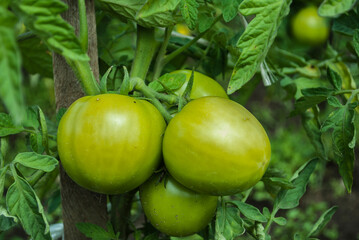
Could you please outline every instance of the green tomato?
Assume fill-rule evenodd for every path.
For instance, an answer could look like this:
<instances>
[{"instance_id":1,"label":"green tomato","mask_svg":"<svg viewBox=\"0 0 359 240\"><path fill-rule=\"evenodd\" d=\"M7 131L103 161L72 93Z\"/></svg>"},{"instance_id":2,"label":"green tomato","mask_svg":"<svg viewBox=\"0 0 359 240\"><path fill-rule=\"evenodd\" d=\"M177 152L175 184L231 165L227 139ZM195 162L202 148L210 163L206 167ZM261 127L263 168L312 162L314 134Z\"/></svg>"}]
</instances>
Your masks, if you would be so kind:
<instances>
[{"instance_id":1,"label":"green tomato","mask_svg":"<svg viewBox=\"0 0 359 240\"><path fill-rule=\"evenodd\" d=\"M180 237L194 234L207 226L215 214L217 205L217 197L202 194L194 192L186 188L173 179L171 176L165 176L167 177L160 182L160 175L158 174L153 176L144 184L140 186L140 197L142 206L145 214L153 226L160 231L168 235Z\"/></svg>"},{"instance_id":2,"label":"green tomato","mask_svg":"<svg viewBox=\"0 0 359 240\"><path fill-rule=\"evenodd\" d=\"M314 6L310 6L300 10L294 17L292 20L291 25L293 36L299 41L306 44L311 45L316 45L324 43L327 39L329 35L329 27L327 22L325 18L319 16L317 12L318 9Z\"/></svg>"},{"instance_id":3,"label":"green tomato","mask_svg":"<svg viewBox=\"0 0 359 240\"><path fill-rule=\"evenodd\" d=\"M223 88L218 82L211 78L201 73L194 71L194 76L192 88L190 96L191 99L196 99L201 97L210 96L216 96L226 98L228 98L228 96ZM192 72L191 70L178 70L170 73L173 74L177 74L181 73L186 75L186 81L182 86L182 87L175 92L178 95L182 95L184 92L186 88Z\"/></svg>"},{"instance_id":4,"label":"green tomato","mask_svg":"<svg viewBox=\"0 0 359 240\"><path fill-rule=\"evenodd\" d=\"M83 187L96 192L108 194L116 194L129 191L137 187L150 177L160 162L162 138L166 124L162 116L156 108L148 102L143 100L138 100L132 97L114 94L105 94L94 96L87 96L79 99L72 104L62 118L59 125L57 138L59 155L63 166L68 175L78 184Z\"/></svg>"},{"instance_id":5,"label":"green tomato","mask_svg":"<svg viewBox=\"0 0 359 240\"><path fill-rule=\"evenodd\" d=\"M261 178L266 170L270 160L271 151L268 137L262 126L254 116L241 105L228 99L217 97L204 97L189 102L170 122L165 132L163 143L163 152L165 165L171 175L179 182L188 188L198 192L214 195L231 195L245 190L256 184Z\"/></svg>"}]
</instances>

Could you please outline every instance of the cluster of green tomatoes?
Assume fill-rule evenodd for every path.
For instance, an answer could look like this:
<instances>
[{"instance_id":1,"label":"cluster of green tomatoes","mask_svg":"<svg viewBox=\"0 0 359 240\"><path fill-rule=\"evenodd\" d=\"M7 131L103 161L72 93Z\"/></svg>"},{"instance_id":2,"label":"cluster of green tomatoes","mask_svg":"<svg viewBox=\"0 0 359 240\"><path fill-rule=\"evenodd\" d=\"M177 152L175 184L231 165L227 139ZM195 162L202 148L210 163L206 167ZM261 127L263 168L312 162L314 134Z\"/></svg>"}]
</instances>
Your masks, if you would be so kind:
<instances>
[{"instance_id":1,"label":"cluster of green tomatoes","mask_svg":"<svg viewBox=\"0 0 359 240\"><path fill-rule=\"evenodd\" d=\"M190 96L192 100L177 113L167 125L160 113L150 102L129 96L114 94L105 94L80 98L73 103L61 119L58 130L58 150L63 167L69 176L79 185L92 191L107 194L120 194L139 188L141 203L145 214L153 226L163 233L173 236L186 236L198 232L210 222L216 212L218 196L235 194L250 188L260 180L268 166L271 152L269 139L263 127L253 115L241 105L229 99L224 90L216 81L195 71L193 85ZM188 82L192 71L182 70L176 72L186 74ZM158 173L159 167L166 170Z\"/></svg>"}]
</instances>

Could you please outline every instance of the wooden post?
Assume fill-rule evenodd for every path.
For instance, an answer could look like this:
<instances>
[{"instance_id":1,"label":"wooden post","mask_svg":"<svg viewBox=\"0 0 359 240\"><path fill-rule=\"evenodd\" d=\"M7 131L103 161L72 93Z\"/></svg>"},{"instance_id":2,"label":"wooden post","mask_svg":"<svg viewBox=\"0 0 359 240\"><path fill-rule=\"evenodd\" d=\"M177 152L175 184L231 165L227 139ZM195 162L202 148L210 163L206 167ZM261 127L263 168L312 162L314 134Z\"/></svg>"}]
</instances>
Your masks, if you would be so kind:
<instances>
[{"instance_id":1,"label":"wooden post","mask_svg":"<svg viewBox=\"0 0 359 240\"><path fill-rule=\"evenodd\" d=\"M76 223L81 222L89 222L104 227L106 226L107 218L107 196L102 194L98 194L87 190L79 186L71 180L61 166L60 169L61 192L62 202L62 210L65 235L65 240L77 240L88 239L76 229ZM63 107L67 108L77 99L83 96L84 94L72 70L67 64L64 58L57 54L53 54L53 64L55 87L56 106L57 110ZM98 55L97 50L97 40L95 14L94 0L86 0L87 15L89 40L88 41L88 54L91 59L90 64L96 79L99 79ZM79 21L78 0L64 0L65 3L69 5L69 9L61 16L75 28L76 35L79 31Z\"/></svg>"}]
</instances>

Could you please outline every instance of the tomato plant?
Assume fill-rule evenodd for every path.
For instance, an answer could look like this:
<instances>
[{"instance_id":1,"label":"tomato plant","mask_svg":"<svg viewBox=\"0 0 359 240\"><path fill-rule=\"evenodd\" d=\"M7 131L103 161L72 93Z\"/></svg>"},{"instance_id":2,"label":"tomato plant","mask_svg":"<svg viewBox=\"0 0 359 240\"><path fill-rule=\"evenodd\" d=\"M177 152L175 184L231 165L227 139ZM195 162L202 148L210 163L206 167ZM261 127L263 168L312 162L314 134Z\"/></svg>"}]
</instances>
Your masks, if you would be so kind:
<instances>
[{"instance_id":1,"label":"tomato plant","mask_svg":"<svg viewBox=\"0 0 359 240\"><path fill-rule=\"evenodd\" d=\"M58 130L58 150L62 164L68 175L78 184L93 191L110 194L116 194L129 191L137 187L148 178L159 164L161 152L161 143L165 125L163 118L156 108L146 101L115 94L104 94L102 95L82 97L73 103L61 119Z\"/></svg>"},{"instance_id":2,"label":"tomato plant","mask_svg":"<svg viewBox=\"0 0 359 240\"><path fill-rule=\"evenodd\" d=\"M172 176L183 185L195 191L215 195L227 195L234 194L247 189L251 187L259 181L267 168L270 158L270 143L266 133L262 126L254 116L247 110L239 104L231 100L218 97L204 97L189 102L170 122L165 132L163 143L163 152L165 165Z\"/></svg>"},{"instance_id":3,"label":"tomato plant","mask_svg":"<svg viewBox=\"0 0 359 240\"><path fill-rule=\"evenodd\" d=\"M358 231L346 222L358 222L358 216L351 204L358 194L355 157L358 153L359 93L359 23L358 0L315 0L309 8L305 0L210 0L95 0L36 0L7 0L0 3L0 239L24 238L53 240L109 239L166 240L201 231L188 238L199 240L226 239L355 239ZM157 170L172 175L156 185L159 174L145 182ZM327 231L322 231L337 209L332 203L338 204L339 214ZM306 208L314 202L321 204L320 208ZM316 192L314 200L306 189ZM148 217L157 229L151 226L144 214ZM140 190L144 208L140 207ZM180 69L196 69L191 80L192 71ZM352 193L350 200L345 192ZM208 227L200 231L209 222Z\"/></svg>"},{"instance_id":4,"label":"tomato plant","mask_svg":"<svg viewBox=\"0 0 359 240\"><path fill-rule=\"evenodd\" d=\"M291 28L293 35L297 40L303 43L311 45L316 45L324 43L327 39L329 35L329 27L326 19L317 14L318 9L314 6L310 6L300 10L292 19Z\"/></svg>"},{"instance_id":5,"label":"tomato plant","mask_svg":"<svg viewBox=\"0 0 359 240\"><path fill-rule=\"evenodd\" d=\"M207 96L216 96L226 98L228 98L228 96L223 88L218 82L211 78L199 72L195 71L194 72L194 76L193 83L190 96L191 99L194 99ZM186 81L182 86L181 88L175 91L176 94L181 95L183 94L186 88L192 72L191 70L178 70L170 73L175 74L181 73L186 75Z\"/></svg>"},{"instance_id":6,"label":"tomato plant","mask_svg":"<svg viewBox=\"0 0 359 240\"><path fill-rule=\"evenodd\" d=\"M156 174L140 187L140 197L142 206L147 217L153 226L162 232L168 235L181 237L191 235L203 229L212 219L215 213L217 205L217 197L201 194L188 189L181 185L170 176L168 175L161 179L161 174Z\"/></svg>"}]
</instances>

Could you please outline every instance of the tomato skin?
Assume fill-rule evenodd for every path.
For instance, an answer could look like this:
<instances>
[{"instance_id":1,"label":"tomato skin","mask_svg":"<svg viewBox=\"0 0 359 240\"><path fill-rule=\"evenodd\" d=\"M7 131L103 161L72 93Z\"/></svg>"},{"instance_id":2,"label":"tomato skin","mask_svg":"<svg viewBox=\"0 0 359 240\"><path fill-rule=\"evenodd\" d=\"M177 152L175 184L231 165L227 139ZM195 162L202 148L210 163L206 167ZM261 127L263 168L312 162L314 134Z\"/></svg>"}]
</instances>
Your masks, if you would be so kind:
<instances>
[{"instance_id":1,"label":"tomato skin","mask_svg":"<svg viewBox=\"0 0 359 240\"><path fill-rule=\"evenodd\" d=\"M72 104L60 121L57 138L59 155L63 166L68 175L78 184L83 187L96 192L108 194L116 194L129 191L137 187L149 178L160 162L162 137L166 125L162 116L152 104L143 100L138 100L128 96L113 94L105 94L94 96L87 96L79 99Z\"/></svg>"},{"instance_id":2,"label":"tomato skin","mask_svg":"<svg viewBox=\"0 0 359 240\"><path fill-rule=\"evenodd\" d=\"M329 27L326 19L318 15L317 11L318 9L314 6L310 6L300 10L293 18L291 24L292 31L293 35L298 41L306 44L315 46L324 43L327 39L329 35Z\"/></svg>"},{"instance_id":3,"label":"tomato skin","mask_svg":"<svg viewBox=\"0 0 359 240\"><path fill-rule=\"evenodd\" d=\"M239 104L231 100L218 97L205 97L190 101L170 122L165 132L163 143L163 152L165 165L171 175L179 182L188 188L198 192L214 195L231 195L250 188L260 180L268 166L271 152L269 139L263 127L251 113Z\"/></svg>"},{"instance_id":4,"label":"tomato skin","mask_svg":"<svg viewBox=\"0 0 359 240\"><path fill-rule=\"evenodd\" d=\"M160 174L155 174L147 182L140 186L140 197L142 206L147 217L153 226L167 235L181 237L191 235L203 229L211 220L216 212L217 202L217 197L202 194L194 192L186 188L173 179L171 176L166 176L167 179L159 182Z\"/></svg>"},{"instance_id":5,"label":"tomato skin","mask_svg":"<svg viewBox=\"0 0 359 240\"><path fill-rule=\"evenodd\" d=\"M193 82L192 89L190 96L191 99L196 99L201 97L210 96L216 96L226 98L228 98L228 96L223 88L218 82L211 78L201 73L194 71L194 78ZM178 70L170 73L173 74L177 74L181 73L186 75L186 81L182 86L182 87L175 92L178 95L182 95L184 92L186 88L192 72L191 70Z\"/></svg>"}]
</instances>

